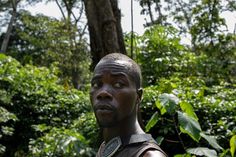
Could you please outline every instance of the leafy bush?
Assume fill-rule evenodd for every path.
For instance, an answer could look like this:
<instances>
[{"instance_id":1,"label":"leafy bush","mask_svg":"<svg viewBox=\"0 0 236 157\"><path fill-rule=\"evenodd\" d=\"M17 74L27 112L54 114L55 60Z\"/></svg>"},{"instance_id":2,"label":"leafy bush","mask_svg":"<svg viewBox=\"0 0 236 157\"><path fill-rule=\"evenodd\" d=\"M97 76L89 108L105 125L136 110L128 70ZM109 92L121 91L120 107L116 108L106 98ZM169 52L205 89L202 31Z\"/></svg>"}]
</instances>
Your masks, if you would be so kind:
<instances>
[{"instance_id":1,"label":"leafy bush","mask_svg":"<svg viewBox=\"0 0 236 157\"><path fill-rule=\"evenodd\" d=\"M30 157L35 157L48 156L46 157L55 156L68 156L72 157L83 156L85 157L94 156L95 152L91 149L93 148L88 147L88 143L86 139L80 134L79 134L77 130L70 128L71 129L59 128L53 128L49 127L45 128L45 126L37 126L39 127L37 128L50 130L49 133L48 133L41 137L36 140L31 140L29 145L30 153L27 155Z\"/></svg>"},{"instance_id":2,"label":"leafy bush","mask_svg":"<svg viewBox=\"0 0 236 157\"><path fill-rule=\"evenodd\" d=\"M83 113L80 117L80 118L75 120L73 123L73 128L74 128L83 135L87 138L87 141L89 145L90 146L96 150L99 148L100 144L101 142L102 144L101 133L99 134L100 131L98 125L97 125L95 117L93 112L89 112L91 113Z\"/></svg>"},{"instance_id":3,"label":"leafy bush","mask_svg":"<svg viewBox=\"0 0 236 157\"><path fill-rule=\"evenodd\" d=\"M235 46L227 46L228 44L233 42L234 41L233 37L227 40L227 44L223 42L216 45L214 49L211 48L212 51L226 51L223 47L227 47L227 52L227 57L223 55L217 56L210 56L209 58L208 53L201 52L204 50L193 50L185 46L180 43L180 38L178 35L178 30L177 30L171 26L165 26L155 25L146 30L146 31L142 36L135 35L134 38L135 47L134 45L135 56L134 57L141 66L143 77L144 86L148 86L157 84L161 78L168 78L172 76L175 76L180 78L185 77L193 76L194 77L201 77L207 84L207 86L216 85L220 84L221 80L226 80L226 82L235 83L236 78L235 71L236 64L235 59ZM127 37L127 43L129 44L130 40Z\"/></svg>"},{"instance_id":4,"label":"leafy bush","mask_svg":"<svg viewBox=\"0 0 236 157\"><path fill-rule=\"evenodd\" d=\"M141 65L142 70L144 78L144 84L146 85L150 85L155 84L158 80L159 76L163 76L166 77L170 76L173 72L178 72L180 67L181 68L178 63L181 62L181 54L184 53L184 48L185 47L180 44L180 40L177 36L177 30L170 26L166 27L158 26L154 26L148 30L141 36L136 38L137 48L136 47L137 53L137 57L136 55L137 60Z\"/></svg>"},{"instance_id":5,"label":"leafy bush","mask_svg":"<svg viewBox=\"0 0 236 157\"><path fill-rule=\"evenodd\" d=\"M210 57L206 55L209 53L199 52L193 52L185 46L181 45L177 34L177 30L170 26L165 27L156 25L147 30L142 36L135 36L135 42L136 60L141 65L144 81L144 96L141 109L143 119L146 126L146 131L150 131L170 156L180 154L188 156L190 154L202 156L215 156L219 155L224 156L230 155L233 156L236 145L231 142L236 133L235 125L236 121L235 116L236 112L236 75L232 73L235 68L235 52L233 47L227 47L227 55L232 57L227 60L222 60L222 57ZM217 144L216 140L221 144Z\"/></svg>"},{"instance_id":6,"label":"leafy bush","mask_svg":"<svg viewBox=\"0 0 236 157\"><path fill-rule=\"evenodd\" d=\"M73 139L72 141L67 143L60 143L58 147L62 146L66 148L71 146L71 142L78 147L88 151L87 154L91 154L92 150L87 148L88 144L87 140L83 139L82 135L70 129L73 129L74 121L84 114L91 111L88 95L87 93L75 90L69 90L66 88L57 84L58 79L56 75L57 69L53 66L49 69L42 67L39 68L34 66L28 65L22 66L13 58L0 54L0 121L1 125L0 132L0 154L7 156L21 156L29 151L29 142L37 144L41 142L45 142L41 152L47 149L53 148L53 144L57 142L49 139L52 138L58 137L58 140ZM74 139L80 136L81 145L77 145L78 142ZM39 130L40 126L45 126L46 129ZM54 152L61 155L62 151L58 151ZM32 150L34 146L31 144L30 149ZM46 147L51 144L50 148ZM68 143L68 147L64 145ZM37 149L41 148L36 146ZM48 129L49 126L52 129Z\"/></svg>"},{"instance_id":7,"label":"leafy bush","mask_svg":"<svg viewBox=\"0 0 236 157\"><path fill-rule=\"evenodd\" d=\"M220 155L229 150L230 146L229 147L230 140L236 133L236 116L235 118L236 110L236 87L235 85L228 89L226 83L216 86L210 88L206 86L205 82L199 78L193 77L180 79L176 77L172 77L169 79L161 79L158 85L145 88L142 106L141 110L143 114L144 121L146 125L146 130L153 134L153 135L165 150L172 156L178 154L187 152L193 154L194 150L196 155L200 155L200 151L209 152L214 152L215 156L217 151ZM200 149L197 147L205 147L204 149ZM216 139L220 144L216 144ZM193 149L186 149L188 148L195 148ZM150 121L148 117L151 117ZM230 147L235 147L235 145Z\"/></svg>"}]
</instances>

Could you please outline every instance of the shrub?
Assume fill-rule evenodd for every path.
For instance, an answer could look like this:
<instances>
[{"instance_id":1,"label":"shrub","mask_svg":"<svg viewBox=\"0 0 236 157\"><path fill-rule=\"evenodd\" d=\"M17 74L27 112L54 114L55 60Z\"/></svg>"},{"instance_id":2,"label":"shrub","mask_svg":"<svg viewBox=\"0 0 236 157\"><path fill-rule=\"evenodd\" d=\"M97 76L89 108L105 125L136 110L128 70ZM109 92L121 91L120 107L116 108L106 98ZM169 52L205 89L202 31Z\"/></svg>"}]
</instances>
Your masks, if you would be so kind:
<instances>
[{"instance_id":1,"label":"shrub","mask_svg":"<svg viewBox=\"0 0 236 157\"><path fill-rule=\"evenodd\" d=\"M30 65L23 66L13 58L0 54L0 122L1 126L0 131L0 154L7 156L22 156L22 154L27 154L29 149L28 145L31 140L31 143L44 142L47 144L49 137L57 137L61 139L74 138L78 137L80 133L73 132L73 124L75 120L79 119L81 115L91 111L91 109L87 92L83 92L72 89L70 90L57 84L58 79L56 75L57 69L53 66L48 69L44 67L37 67ZM77 147L90 151L93 151L89 149L85 149L88 145L87 139L83 139L81 135L79 140L83 143ZM51 127L51 129L35 129L40 127L38 126L45 126L45 128ZM29 147L33 149L33 144ZM46 147L42 147L42 149L46 149ZM53 145L53 142L49 140ZM68 145L70 145L69 141Z\"/></svg>"},{"instance_id":2,"label":"shrub","mask_svg":"<svg viewBox=\"0 0 236 157\"><path fill-rule=\"evenodd\" d=\"M236 121L235 116L236 112L236 98L235 85L230 85L231 88L227 88L228 84L225 82L217 86L207 87L203 79L199 77L192 77L180 79L176 77L172 77L169 79L161 79L158 85L145 88L141 111L143 112L143 116L146 127L146 131L149 131L157 140L170 156L173 156L177 154L192 153L193 149L186 149L189 148L200 147L205 147L211 151L210 149L215 149L214 155L215 153L223 154L225 150L229 150L229 141L236 133ZM193 132L187 132L190 130L182 128L185 126L191 128ZM211 143L211 141L217 140L221 145ZM198 149L193 151L200 152L199 148ZM185 123L181 123L184 119ZM187 114L191 117L186 117ZM169 94L162 94L167 93Z\"/></svg>"}]
</instances>

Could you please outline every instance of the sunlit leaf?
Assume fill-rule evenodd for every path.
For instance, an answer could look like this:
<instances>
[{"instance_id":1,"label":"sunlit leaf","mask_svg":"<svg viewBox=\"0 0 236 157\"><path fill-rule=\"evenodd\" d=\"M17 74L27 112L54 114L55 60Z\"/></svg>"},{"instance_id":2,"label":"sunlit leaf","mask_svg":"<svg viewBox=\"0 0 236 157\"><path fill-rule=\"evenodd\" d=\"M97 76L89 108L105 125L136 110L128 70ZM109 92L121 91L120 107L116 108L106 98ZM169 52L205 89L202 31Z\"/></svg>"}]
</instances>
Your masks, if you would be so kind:
<instances>
[{"instance_id":1,"label":"sunlit leaf","mask_svg":"<svg viewBox=\"0 0 236 157\"><path fill-rule=\"evenodd\" d=\"M0 124L2 122L6 122L10 120L17 121L18 119L16 115L12 113L9 112L9 111L4 108L0 106Z\"/></svg>"},{"instance_id":2,"label":"sunlit leaf","mask_svg":"<svg viewBox=\"0 0 236 157\"><path fill-rule=\"evenodd\" d=\"M213 157L217 157L217 152L214 150L208 148L202 147L198 147L196 148L191 148L187 149L187 152L191 154L193 154L199 156Z\"/></svg>"},{"instance_id":3,"label":"sunlit leaf","mask_svg":"<svg viewBox=\"0 0 236 157\"><path fill-rule=\"evenodd\" d=\"M200 135L201 129L200 125L197 120L189 116L185 113L183 113L179 111L178 112L178 119L180 126L180 128L181 132L186 133L193 139L196 141L199 141L200 139Z\"/></svg>"},{"instance_id":4,"label":"sunlit leaf","mask_svg":"<svg viewBox=\"0 0 236 157\"><path fill-rule=\"evenodd\" d=\"M175 112L176 106L177 106L179 102L179 98L172 94L163 93L165 94L161 94L159 97L159 101L157 102L156 103L157 108L159 108L161 112L162 116L165 112L171 113L169 114L173 114Z\"/></svg>"},{"instance_id":5,"label":"sunlit leaf","mask_svg":"<svg viewBox=\"0 0 236 157\"><path fill-rule=\"evenodd\" d=\"M3 154L5 152L6 148L6 147L1 144L0 145L0 154Z\"/></svg>"},{"instance_id":6,"label":"sunlit leaf","mask_svg":"<svg viewBox=\"0 0 236 157\"><path fill-rule=\"evenodd\" d=\"M202 132L200 133L201 137L202 137L207 140L210 145L214 148L218 150L222 150L223 148L219 145L214 137L207 135Z\"/></svg>"},{"instance_id":7,"label":"sunlit leaf","mask_svg":"<svg viewBox=\"0 0 236 157\"><path fill-rule=\"evenodd\" d=\"M236 135L235 135L231 137L230 142L230 150L232 157L234 156L236 148Z\"/></svg>"},{"instance_id":8,"label":"sunlit leaf","mask_svg":"<svg viewBox=\"0 0 236 157\"><path fill-rule=\"evenodd\" d=\"M194 111L194 110L191 104L188 103L183 101L183 102L180 103L180 106L183 112L187 113L188 116L190 116L195 119L198 120L198 118L195 112Z\"/></svg>"},{"instance_id":9,"label":"sunlit leaf","mask_svg":"<svg viewBox=\"0 0 236 157\"><path fill-rule=\"evenodd\" d=\"M148 132L158 121L159 115L158 117L158 112L155 112L150 119L145 127L146 132Z\"/></svg>"}]
</instances>

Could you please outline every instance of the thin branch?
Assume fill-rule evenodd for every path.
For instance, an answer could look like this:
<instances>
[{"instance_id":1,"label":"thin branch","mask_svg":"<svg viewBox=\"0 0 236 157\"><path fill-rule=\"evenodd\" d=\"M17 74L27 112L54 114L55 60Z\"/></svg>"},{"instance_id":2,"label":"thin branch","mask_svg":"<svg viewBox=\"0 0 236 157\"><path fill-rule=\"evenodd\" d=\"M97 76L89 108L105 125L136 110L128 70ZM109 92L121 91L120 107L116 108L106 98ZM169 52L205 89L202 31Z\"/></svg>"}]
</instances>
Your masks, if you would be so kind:
<instances>
[{"instance_id":1,"label":"thin branch","mask_svg":"<svg viewBox=\"0 0 236 157\"><path fill-rule=\"evenodd\" d=\"M59 3L58 0L56 0L56 3L59 8L62 15L64 19L65 21L66 19L66 17L64 13L62 8Z\"/></svg>"},{"instance_id":2,"label":"thin branch","mask_svg":"<svg viewBox=\"0 0 236 157\"><path fill-rule=\"evenodd\" d=\"M82 40L82 36L84 35L87 28L88 24L86 24L83 29L79 36L80 36L79 40Z\"/></svg>"},{"instance_id":3,"label":"thin branch","mask_svg":"<svg viewBox=\"0 0 236 157\"><path fill-rule=\"evenodd\" d=\"M176 123L175 116L173 116L173 118L175 129L177 133L179 140L184 150L186 150L185 147L184 143L181 137Z\"/></svg>"}]
</instances>

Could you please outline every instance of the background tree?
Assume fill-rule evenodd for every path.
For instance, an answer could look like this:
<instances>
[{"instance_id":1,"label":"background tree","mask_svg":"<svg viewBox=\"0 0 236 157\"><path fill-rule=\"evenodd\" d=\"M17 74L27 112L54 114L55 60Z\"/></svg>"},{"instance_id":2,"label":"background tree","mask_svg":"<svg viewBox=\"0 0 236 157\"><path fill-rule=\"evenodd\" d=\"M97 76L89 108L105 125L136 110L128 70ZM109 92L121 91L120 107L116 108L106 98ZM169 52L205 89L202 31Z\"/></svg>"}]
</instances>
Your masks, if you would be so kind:
<instances>
[{"instance_id":1,"label":"background tree","mask_svg":"<svg viewBox=\"0 0 236 157\"><path fill-rule=\"evenodd\" d=\"M9 50L7 53L17 58L24 64L31 62L35 65L45 66L49 67L53 62L59 62L58 66L60 67L61 71L60 73L61 83L77 88L83 88L87 77L89 77L89 73L84 69L89 66L90 60L88 49L88 45L86 37L86 21L82 19L84 19L84 12L83 3L80 1L56 1L57 6L59 7L62 15L62 19L58 20L39 15L35 17L24 11L19 11L18 14L16 24L15 22L14 32L11 33L12 37ZM74 11L78 12L80 14L75 14ZM4 34L2 34L2 41L4 37ZM49 2L48 0L43 2Z\"/></svg>"},{"instance_id":2,"label":"background tree","mask_svg":"<svg viewBox=\"0 0 236 157\"><path fill-rule=\"evenodd\" d=\"M4 37L3 41L1 45L1 52L5 53L8 45L8 43L10 39L11 34L14 22L15 22L17 13L17 6L20 1L21 0L13 0L6 2L5 0L5 4L4 2L0 2L4 5L10 5L12 10L10 11L11 17L9 23L7 27L7 30Z\"/></svg>"},{"instance_id":3,"label":"background tree","mask_svg":"<svg viewBox=\"0 0 236 157\"><path fill-rule=\"evenodd\" d=\"M156 24L164 25L167 23L177 26L181 34L188 36L190 35L192 41L191 42L193 48L200 43L199 42L205 43L209 43L217 40L217 34L222 34L222 32L227 32L227 27L225 23L225 19L221 18L221 14L228 11L230 12L234 12L236 8L236 2L232 0L223 1L221 0L201 0L203 1L190 0L186 1L182 0L178 0L174 1L166 0L161 1L159 0L155 1L151 0L139 0L140 5L143 7L142 14L146 14L152 17L151 23L155 24L156 23L152 21L161 21ZM151 26L147 22L147 26ZM166 13L164 16L162 12ZM201 39L204 38L204 41ZM162 19L162 21L159 20Z\"/></svg>"},{"instance_id":4,"label":"background tree","mask_svg":"<svg viewBox=\"0 0 236 157\"><path fill-rule=\"evenodd\" d=\"M90 45L92 57L92 68L96 65L101 58L107 54L114 52L117 52L126 54L126 53L121 25L121 14L119 9L117 0L85 0L84 2L85 6L86 14L88 22L88 26L90 38Z\"/></svg>"},{"instance_id":5,"label":"background tree","mask_svg":"<svg viewBox=\"0 0 236 157\"><path fill-rule=\"evenodd\" d=\"M9 22L7 26L6 32L3 39L1 46L1 50L0 51L4 53L6 52L10 38L14 24L16 21L17 14L18 10L17 10L19 5L21 1L22 0L14 0L6 1L4 0L0 2L1 6L0 4L1 8L0 6L0 11L2 11L6 12L7 16L9 14L11 15L10 18ZM28 0L25 2L29 4L37 3L39 0L34 1Z\"/></svg>"},{"instance_id":6,"label":"background tree","mask_svg":"<svg viewBox=\"0 0 236 157\"><path fill-rule=\"evenodd\" d=\"M166 17L167 19L167 14L166 16L163 12L163 1L159 0L140 0L139 3L142 8L141 13L142 14L147 14L145 15L149 16L150 21L149 22L146 18L146 22L145 26L151 26L156 24L163 25L167 25L168 23Z\"/></svg>"},{"instance_id":7,"label":"background tree","mask_svg":"<svg viewBox=\"0 0 236 157\"><path fill-rule=\"evenodd\" d=\"M87 65L82 63L88 58L87 43L85 36L87 25L84 20L83 22L84 12L84 6L81 0L62 0L60 1L56 0L56 3L60 10L64 21L66 25L66 29L68 33L68 39L70 47L70 52L72 55L70 60L72 64L71 68L71 73L70 73L73 85L76 88L80 88L81 84L78 83L84 79L81 79L82 70L81 66L78 66L78 62L79 63L83 66ZM76 9L78 13L74 13L75 8Z\"/></svg>"}]
</instances>

